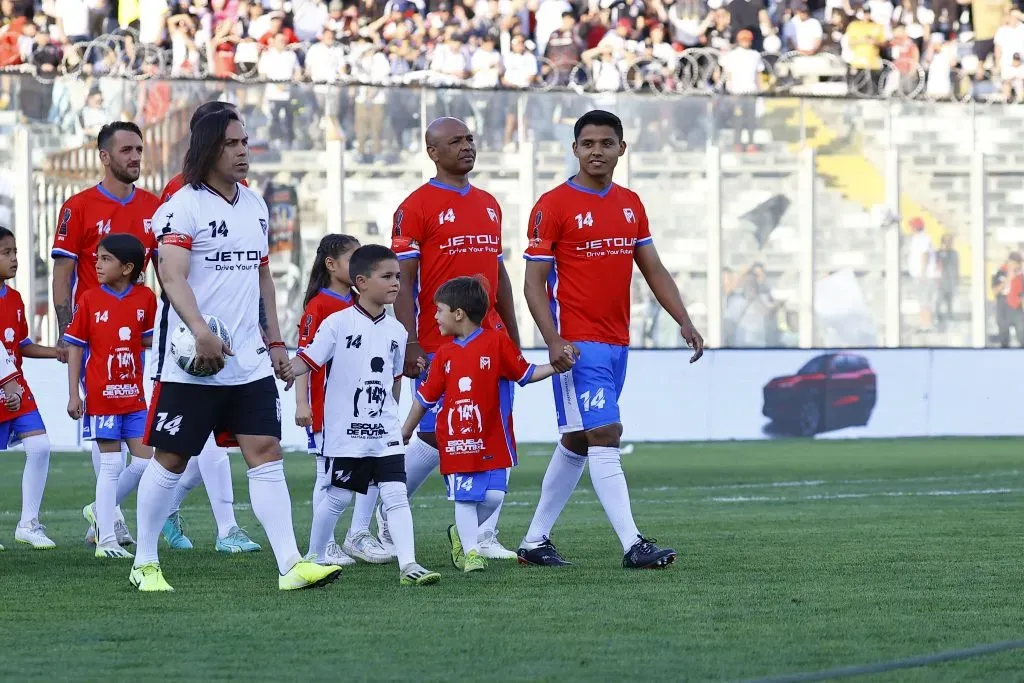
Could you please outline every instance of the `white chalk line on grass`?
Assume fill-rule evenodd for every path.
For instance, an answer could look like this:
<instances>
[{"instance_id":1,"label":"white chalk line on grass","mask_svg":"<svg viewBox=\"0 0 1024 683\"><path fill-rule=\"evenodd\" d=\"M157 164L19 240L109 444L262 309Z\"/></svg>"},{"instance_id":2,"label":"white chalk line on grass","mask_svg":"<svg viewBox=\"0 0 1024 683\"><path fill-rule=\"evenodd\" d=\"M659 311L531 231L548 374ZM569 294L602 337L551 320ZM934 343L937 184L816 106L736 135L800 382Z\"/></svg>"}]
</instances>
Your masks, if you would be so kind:
<instances>
[{"instance_id":1,"label":"white chalk line on grass","mask_svg":"<svg viewBox=\"0 0 1024 683\"><path fill-rule=\"evenodd\" d=\"M1023 492L1024 488L999 488L997 489L909 491L888 491L849 493L821 494L794 497L780 496L752 496L712 497L704 500L717 503L781 502L810 501L826 501L856 499L875 497L888 497L892 498L907 497L935 497L981 495L998 495Z\"/></svg>"}]
</instances>

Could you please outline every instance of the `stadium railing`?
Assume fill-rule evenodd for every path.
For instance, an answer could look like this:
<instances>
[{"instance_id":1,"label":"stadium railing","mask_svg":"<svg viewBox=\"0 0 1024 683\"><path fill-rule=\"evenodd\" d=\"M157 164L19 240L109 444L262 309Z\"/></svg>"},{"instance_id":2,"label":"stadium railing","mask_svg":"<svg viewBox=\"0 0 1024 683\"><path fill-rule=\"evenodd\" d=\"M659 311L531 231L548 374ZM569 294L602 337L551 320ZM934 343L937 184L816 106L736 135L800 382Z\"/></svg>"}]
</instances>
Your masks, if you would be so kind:
<instances>
[{"instance_id":1,"label":"stadium railing","mask_svg":"<svg viewBox=\"0 0 1024 683\"><path fill-rule=\"evenodd\" d=\"M715 346L981 346L993 344L997 329L987 278L1024 239L1018 232L1019 198L1024 195L1024 155L1015 144L1024 114L1018 107L889 99L705 96L654 96L635 92L597 93L558 88L525 91L291 83L285 108L269 100L265 83L231 79L127 79L113 76L63 77L44 84L29 74L0 76L13 110L0 114L0 172L12 187L32 187L15 203L15 222L31 232L37 260L33 276L38 329L49 335L48 252L59 207L68 194L93 184L100 174L94 146L76 121L90 91L104 95L99 120L133 119L145 129L147 154L142 185L156 192L179 169L189 113L201 102L220 98L238 103L249 126L253 147L252 183L270 193L282 311L295 310L314 245L325 231L345 231L371 242L386 242L397 199L428 178L431 170L420 145L425 123L439 115L462 116L477 133L479 152L475 180L499 197L505 216L506 260L515 283L522 279L521 253L529 209L539 194L574 172L570 126L579 113L593 107L615 110L624 120L629 148L616 177L644 197L663 258L678 282L697 323ZM919 216L934 247L949 232L961 266L951 285L952 315L927 331L921 309L934 309L938 283L917 282L909 276L909 223ZM633 286L633 344L645 347L676 347L681 343L671 321L658 308L640 277ZM520 321L526 331L533 327L520 300ZM50 100L39 115L24 112Z\"/></svg>"}]
</instances>

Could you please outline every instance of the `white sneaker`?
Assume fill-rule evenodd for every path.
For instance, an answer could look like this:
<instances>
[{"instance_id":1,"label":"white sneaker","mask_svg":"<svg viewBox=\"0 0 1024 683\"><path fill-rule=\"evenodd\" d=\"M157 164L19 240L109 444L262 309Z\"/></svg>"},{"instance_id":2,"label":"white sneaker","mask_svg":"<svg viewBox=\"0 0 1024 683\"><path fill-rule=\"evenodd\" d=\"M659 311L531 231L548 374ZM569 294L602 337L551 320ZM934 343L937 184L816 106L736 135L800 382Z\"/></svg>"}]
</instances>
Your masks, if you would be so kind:
<instances>
[{"instance_id":1,"label":"white sneaker","mask_svg":"<svg viewBox=\"0 0 1024 683\"><path fill-rule=\"evenodd\" d=\"M136 544L132 536L124 519L123 518L115 520L114 528L116 539L119 545L124 546Z\"/></svg>"},{"instance_id":2,"label":"white sneaker","mask_svg":"<svg viewBox=\"0 0 1024 683\"><path fill-rule=\"evenodd\" d=\"M323 565L349 566L356 565L356 560L345 554L335 541L331 541L327 545L324 558L317 560L317 563Z\"/></svg>"},{"instance_id":3,"label":"white sneaker","mask_svg":"<svg viewBox=\"0 0 1024 683\"><path fill-rule=\"evenodd\" d=\"M131 559L134 557L132 553L123 548L118 543L107 545L97 545L95 552L95 557L103 559Z\"/></svg>"},{"instance_id":4,"label":"white sneaker","mask_svg":"<svg viewBox=\"0 0 1024 683\"><path fill-rule=\"evenodd\" d=\"M86 546L95 546L96 542L96 530L94 526L90 526L87 530L84 541Z\"/></svg>"},{"instance_id":5,"label":"white sneaker","mask_svg":"<svg viewBox=\"0 0 1024 683\"><path fill-rule=\"evenodd\" d=\"M353 536L346 536L343 547L344 552L351 556L372 564L382 564L391 562L396 557L387 551L368 531L363 531Z\"/></svg>"},{"instance_id":6,"label":"white sneaker","mask_svg":"<svg viewBox=\"0 0 1024 683\"><path fill-rule=\"evenodd\" d=\"M378 531L377 536L378 542L384 551L388 553L392 556L396 556L395 548L388 527L387 522L382 513L382 505L378 504L375 509L375 515Z\"/></svg>"},{"instance_id":7,"label":"white sneaker","mask_svg":"<svg viewBox=\"0 0 1024 683\"><path fill-rule=\"evenodd\" d=\"M517 558L517 554L501 545L497 538L497 532L485 532L480 535L478 539L479 545L479 551L482 556L489 559L495 559L508 560Z\"/></svg>"},{"instance_id":8,"label":"white sneaker","mask_svg":"<svg viewBox=\"0 0 1024 683\"><path fill-rule=\"evenodd\" d=\"M36 518L27 523L19 523L16 529L15 536L15 541L32 546L35 549L53 549L57 545L45 534L45 528Z\"/></svg>"}]
</instances>

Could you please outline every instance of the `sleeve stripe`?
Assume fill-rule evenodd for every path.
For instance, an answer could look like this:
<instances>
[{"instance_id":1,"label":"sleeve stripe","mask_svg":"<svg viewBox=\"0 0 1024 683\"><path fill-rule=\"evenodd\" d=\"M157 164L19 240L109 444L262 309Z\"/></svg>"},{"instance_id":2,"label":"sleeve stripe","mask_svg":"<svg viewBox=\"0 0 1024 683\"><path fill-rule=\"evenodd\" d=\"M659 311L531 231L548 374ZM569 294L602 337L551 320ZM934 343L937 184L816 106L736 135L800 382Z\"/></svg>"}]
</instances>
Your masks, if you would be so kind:
<instances>
[{"instance_id":1,"label":"sleeve stripe","mask_svg":"<svg viewBox=\"0 0 1024 683\"><path fill-rule=\"evenodd\" d=\"M305 351L300 351L297 353L297 357L307 364L312 370L317 371L321 371L321 366L316 363L306 355Z\"/></svg>"},{"instance_id":2,"label":"sleeve stripe","mask_svg":"<svg viewBox=\"0 0 1024 683\"><path fill-rule=\"evenodd\" d=\"M397 254L399 261L404 260L416 258L420 258L420 252L417 250L411 250Z\"/></svg>"},{"instance_id":3,"label":"sleeve stripe","mask_svg":"<svg viewBox=\"0 0 1024 683\"><path fill-rule=\"evenodd\" d=\"M19 342L19 346L25 346L30 345L34 343L32 339L28 337Z\"/></svg>"},{"instance_id":4,"label":"sleeve stripe","mask_svg":"<svg viewBox=\"0 0 1024 683\"><path fill-rule=\"evenodd\" d=\"M416 390L415 396L419 403L429 410L436 405L436 401L434 402L427 401L421 394L420 390Z\"/></svg>"},{"instance_id":5,"label":"sleeve stripe","mask_svg":"<svg viewBox=\"0 0 1024 683\"><path fill-rule=\"evenodd\" d=\"M652 243L654 237L650 236L637 240L636 245L637 247Z\"/></svg>"},{"instance_id":6,"label":"sleeve stripe","mask_svg":"<svg viewBox=\"0 0 1024 683\"><path fill-rule=\"evenodd\" d=\"M524 374L517 382L520 386L524 386L529 383L529 381L532 377L536 369L536 364L530 364Z\"/></svg>"},{"instance_id":7,"label":"sleeve stripe","mask_svg":"<svg viewBox=\"0 0 1024 683\"><path fill-rule=\"evenodd\" d=\"M14 379L21 377L21 372L16 371L8 376L0 380L0 385L6 384L8 382Z\"/></svg>"},{"instance_id":8,"label":"sleeve stripe","mask_svg":"<svg viewBox=\"0 0 1024 683\"><path fill-rule=\"evenodd\" d=\"M143 337L150 336L154 335L154 329L151 328L151 329L144 331L142 334Z\"/></svg>"},{"instance_id":9,"label":"sleeve stripe","mask_svg":"<svg viewBox=\"0 0 1024 683\"><path fill-rule=\"evenodd\" d=\"M64 341L84 348L88 347L88 343L69 334L65 332L63 336Z\"/></svg>"},{"instance_id":10,"label":"sleeve stripe","mask_svg":"<svg viewBox=\"0 0 1024 683\"><path fill-rule=\"evenodd\" d=\"M61 249L57 248L53 248L51 252L51 258L70 258L77 261L78 259L77 255L71 252Z\"/></svg>"},{"instance_id":11,"label":"sleeve stripe","mask_svg":"<svg viewBox=\"0 0 1024 683\"><path fill-rule=\"evenodd\" d=\"M553 262L555 260L554 256L541 256L528 254L524 254L525 260L532 261L549 261Z\"/></svg>"}]
</instances>

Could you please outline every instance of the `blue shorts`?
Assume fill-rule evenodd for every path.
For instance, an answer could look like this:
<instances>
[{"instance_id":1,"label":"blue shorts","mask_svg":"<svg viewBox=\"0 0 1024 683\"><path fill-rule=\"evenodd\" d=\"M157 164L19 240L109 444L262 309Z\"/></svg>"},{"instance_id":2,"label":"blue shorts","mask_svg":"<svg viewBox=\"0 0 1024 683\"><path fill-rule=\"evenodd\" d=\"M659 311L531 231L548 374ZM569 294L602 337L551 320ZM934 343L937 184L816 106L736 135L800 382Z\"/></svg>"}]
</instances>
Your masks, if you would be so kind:
<instances>
[{"instance_id":1,"label":"blue shorts","mask_svg":"<svg viewBox=\"0 0 1024 683\"><path fill-rule=\"evenodd\" d=\"M442 395L432 408L428 409L421 420L418 425L417 432L434 433L436 430L436 421L439 413L443 407L444 395ZM507 399L504 395L500 396L504 402L506 399L511 410L514 400L514 393L515 381L500 382L499 391L508 391ZM413 390L414 394L420 387L424 381L427 373L423 372L415 381ZM427 354L428 362L433 359L433 354Z\"/></svg>"},{"instance_id":2,"label":"blue shorts","mask_svg":"<svg viewBox=\"0 0 1024 683\"><path fill-rule=\"evenodd\" d=\"M0 423L0 448L10 448L19 443L22 435L32 432L45 431L45 427L40 413L36 410L22 415L8 421Z\"/></svg>"},{"instance_id":3,"label":"blue shorts","mask_svg":"<svg viewBox=\"0 0 1024 683\"><path fill-rule=\"evenodd\" d=\"M109 416L98 416L86 415L83 419L82 440L106 440L123 441L133 438L140 438L145 435L147 420L147 410L141 410L129 414Z\"/></svg>"},{"instance_id":4,"label":"blue shorts","mask_svg":"<svg viewBox=\"0 0 1024 683\"><path fill-rule=\"evenodd\" d=\"M481 502L485 500L487 491L492 490L507 492L508 474L507 468L483 472L445 475L444 479L448 495L448 500L453 500L457 502Z\"/></svg>"},{"instance_id":5,"label":"blue shorts","mask_svg":"<svg viewBox=\"0 0 1024 683\"><path fill-rule=\"evenodd\" d=\"M595 342L574 342L580 351L580 357L569 372L557 374L552 378L559 431L565 433L584 431L621 422L618 402L625 382L628 353L628 347Z\"/></svg>"}]
</instances>

